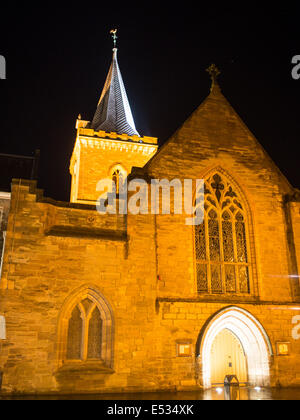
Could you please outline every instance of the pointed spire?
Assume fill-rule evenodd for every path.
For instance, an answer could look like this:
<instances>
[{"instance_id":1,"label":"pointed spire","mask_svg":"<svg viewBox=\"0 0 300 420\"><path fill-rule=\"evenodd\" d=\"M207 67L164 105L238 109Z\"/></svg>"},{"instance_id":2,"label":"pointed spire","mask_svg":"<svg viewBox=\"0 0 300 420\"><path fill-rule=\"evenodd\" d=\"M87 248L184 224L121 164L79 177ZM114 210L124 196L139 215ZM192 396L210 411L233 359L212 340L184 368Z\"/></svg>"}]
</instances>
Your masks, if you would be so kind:
<instances>
[{"instance_id":1,"label":"pointed spire","mask_svg":"<svg viewBox=\"0 0 300 420\"><path fill-rule=\"evenodd\" d=\"M211 92L213 91L215 87L216 87L220 88L218 82L218 77L221 73L217 66L215 64L211 64L206 70L209 74L211 78L212 82L211 88Z\"/></svg>"},{"instance_id":2,"label":"pointed spire","mask_svg":"<svg viewBox=\"0 0 300 420\"><path fill-rule=\"evenodd\" d=\"M116 34L117 30L112 30L111 32L114 44L112 61L104 87L93 119L90 127L97 131L115 132L118 134L139 135L136 129L127 96L117 59L117 53L116 42L117 38Z\"/></svg>"}]
</instances>

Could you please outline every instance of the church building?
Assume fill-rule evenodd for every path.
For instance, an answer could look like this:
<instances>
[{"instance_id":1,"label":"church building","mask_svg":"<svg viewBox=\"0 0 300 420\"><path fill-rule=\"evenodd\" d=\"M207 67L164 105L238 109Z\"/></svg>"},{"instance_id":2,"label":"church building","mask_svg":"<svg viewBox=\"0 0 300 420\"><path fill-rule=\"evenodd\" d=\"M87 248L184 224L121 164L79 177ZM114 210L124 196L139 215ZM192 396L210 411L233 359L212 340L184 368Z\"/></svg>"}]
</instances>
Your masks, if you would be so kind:
<instances>
[{"instance_id":1,"label":"church building","mask_svg":"<svg viewBox=\"0 0 300 420\"><path fill-rule=\"evenodd\" d=\"M9 203L0 273L0 393L65 394L139 392L208 389L222 385L226 375L236 375L241 385L251 387L300 386L300 192L289 183L223 95L217 80L218 71L214 64L208 69L212 80L210 92L207 97L180 128L159 149L157 138L144 136L137 131L120 71L115 46L110 69L93 119L85 122L79 115L76 125L77 134L70 165L72 178L70 202L60 202L45 197L33 179L13 179L9 196ZM99 194L98 181L112 179L117 202L122 179L143 179L151 190L151 180L204 180L204 222L192 227L186 224L186 216L173 211L169 214L100 214L96 207Z\"/></svg>"}]
</instances>

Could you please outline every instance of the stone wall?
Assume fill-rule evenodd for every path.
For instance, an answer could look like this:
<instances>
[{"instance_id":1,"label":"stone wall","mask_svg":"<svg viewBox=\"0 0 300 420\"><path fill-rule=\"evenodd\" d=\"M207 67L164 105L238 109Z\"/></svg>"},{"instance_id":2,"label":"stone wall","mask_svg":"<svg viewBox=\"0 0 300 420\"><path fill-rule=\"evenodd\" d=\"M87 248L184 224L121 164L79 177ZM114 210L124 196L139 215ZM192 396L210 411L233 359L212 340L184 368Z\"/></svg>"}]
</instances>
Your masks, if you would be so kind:
<instances>
[{"instance_id":1,"label":"stone wall","mask_svg":"<svg viewBox=\"0 0 300 420\"><path fill-rule=\"evenodd\" d=\"M70 220L77 226L85 224L87 216L98 218L97 210L75 209L65 208L37 200L34 185L24 183L20 187L14 183L12 193L12 205L7 236L7 245L1 282L0 313L5 314L7 326L7 340L2 343L1 361L0 366L4 369L3 390L9 392L53 392L61 390L65 392L100 392L98 391L133 389L140 380L147 353L153 344L152 330L155 311L156 283L156 275L153 220L151 216L136 217L134 225L128 227L128 239L122 236L109 238L108 231L101 239L96 229L96 237L76 235L71 231L70 237L67 229L61 234L52 235L48 228L52 213L59 212L61 219ZM113 309L114 319L114 361L113 370L116 374L74 375L70 372L67 379L57 371L59 366L58 353L58 320L66 299L76 290L83 286L96 288L104 296ZM115 225L111 232L115 234Z\"/></svg>"},{"instance_id":2,"label":"stone wall","mask_svg":"<svg viewBox=\"0 0 300 420\"><path fill-rule=\"evenodd\" d=\"M294 241L294 249L296 260L296 265L298 265L294 268L295 272L295 275L299 275L300 263L300 203L299 201L295 201L290 203L291 220L292 226L292 232L293 234L291 240ZM299 276L298 278L298 282L300 282Z\"/></svg>"},{"instance_id":3,"label":"stone wall","mask_svg":"<svg viewBox=\"0 0 300 420\"><path fill-rule=\"evenodd\" d=\"M171 249L168 254L169 262L169 277L173 271L173 285L167 283L169 289L163 293L160 283L163 279L156 269L162 266L162 261L157 265L155 239L157 235L155 217L150 215L128 216L126 237L122 236L109 239L107 227L104 238L100 238L97 229L99 215L93 210L79 205L75 208L47 202L34 190L34 185L24 182L19 186L16 182L13 186L12 202L7 239L7 248L1 285L0 312L5 315L7 324L7 339L2 344L0 366L3 371L3 392L42 393L68 393L142 391L176 389L197 389L201 384L201 371L196 351L198 337L210 318L223 308L233 305L247 310L263 325L270 339L274 355L270 357L271 384L284 386L299 385L300 381L300 342L292 339L292 316L296 313L291 304L280 302L257 302L249 303L224 301L208 302L195 295L192 283L186 287L184 279L193 277L192 269L187 266L189 275L184 277L183 260L175 261ZM100 291L112 308L114 316L114 355L112 372L102 372L96 369L88 370L60 370L60 361L58 355L58 322L66 301L71 294L83 287L92 287ZM52 214L61 214L56 220L64 220L64 226L70 226L70 219L77 227L83 225L88 217L95 217L97 235L86 236L70 234L67 228L63 234L49 234L49 219L53 220ZM177 357L177 343L182 341L192 343L192 353L190 357ZM276 356L276 341L290 342L290 356ZM114 222L111 226L112 233L116 229Z\"/></svg>"},{"instance_id":4,"label":"stone wall","mask_svg":"<svg viewBox=\"0 0 300 420\"><path fill-rule=\"evenodd\" d=\"M60 392L64 393L142 391L174 389L196 389L202 385L202 367L199 363L197 348L200 334L206 330L207 323L221 310L230 306L244 309L261 324L270 341L269 365L272 385L293 386L300 385L300 341L292 338L293 316L299 314L298 286L293 280L298 274L295 262L299 263L299 203L291 203L291 225L288 221L285 196L294 193L292 188L233 110L217 88L150 162L144 168L145 175L157 178L205 178L216 170L237 188L247 210L252 289L250 295L197 295L195 268L193 228L185 225L185 215L100 216L93 206L55 202L44 198L33 182L13 182L11 207L8 221L7 242L0 288L0 313L6 317L7 339L1 343L0 367L3 371L3 392L43 393ZM81 369L64 369L60 360L59 346L64 344L60 335L60 319L70 296L87 288L98 290L112 308L113 316L113 363L110 371L85 366ZM109 167L108 155L86 148L86 164L83 170L85 194L90 195L102 167ZM191 356L178 357L177 345L181 342L191 343ZM287 342L289 351L285 356L277 355L277 342ZM119 156L112 155L111 162L120 160ZM291 260L292 246L297 259ZM100 167L93 174L94 164Z\"/></svg>"}]
</instances>

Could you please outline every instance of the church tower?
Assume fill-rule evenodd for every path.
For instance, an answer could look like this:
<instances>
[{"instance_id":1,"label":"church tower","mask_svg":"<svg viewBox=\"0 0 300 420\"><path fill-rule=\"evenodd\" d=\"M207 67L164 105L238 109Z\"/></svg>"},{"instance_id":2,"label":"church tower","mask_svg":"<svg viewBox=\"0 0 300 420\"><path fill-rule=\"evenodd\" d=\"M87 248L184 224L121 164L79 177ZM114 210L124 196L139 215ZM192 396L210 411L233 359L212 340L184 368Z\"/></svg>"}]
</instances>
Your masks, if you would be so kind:
<instances>
[{"instance_id":1,"label":"church tower","mask_svg":"<svg viewBox=\"0 0 300 420\"><path fill-rule=\"evenodd\" d=\"M129 174L133 166L143 167L157 151L157 138L141 136L136 129L117 59L116 37L116 30L112 30L114 44L112 62L106 80L95 114L91 122L82 120L80 115L76 123L77 135L70 166L70 171L72 178L71 196L70 201L74 203L95 204L99 194L96 190L97 183L103 179L111 179L115 181L118 189L118 180L120 176L125 177Z\"/></svg>"}]
</instances>

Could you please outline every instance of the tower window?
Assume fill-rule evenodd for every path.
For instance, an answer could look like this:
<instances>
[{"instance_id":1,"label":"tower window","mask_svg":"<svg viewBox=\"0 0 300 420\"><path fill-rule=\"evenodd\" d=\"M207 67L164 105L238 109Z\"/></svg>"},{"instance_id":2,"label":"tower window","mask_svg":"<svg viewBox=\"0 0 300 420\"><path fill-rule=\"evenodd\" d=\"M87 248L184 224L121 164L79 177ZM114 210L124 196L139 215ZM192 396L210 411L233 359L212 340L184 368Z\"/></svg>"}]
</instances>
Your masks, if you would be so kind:
<instances>
[{"instance_id":1,"label":"tower window","mask_svg":"<svg viewBox=\"0 0 300 420\"><path fill-rule=\"evenodd\" d=\"M113 190L118 196L120 193L121 187L125 180L126 180L127 174L125 170L123 169L121 165L118 165L114 167L111 172L111 178L113 182Z\"/></svg>"},{"instance_id":2,"label":"tower window","mask_svg":"<svg viewBox=\"0 0 300 420\"><path fill-rule=\"evenodd\" d=\"M113 183L114 181L114 186L116 194L119 194L120 190L120 183L122 176L121 170L117 169L113 172L112 179Z\"/></svg>"}]
</instances>

